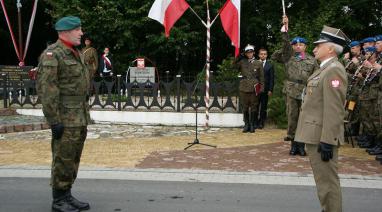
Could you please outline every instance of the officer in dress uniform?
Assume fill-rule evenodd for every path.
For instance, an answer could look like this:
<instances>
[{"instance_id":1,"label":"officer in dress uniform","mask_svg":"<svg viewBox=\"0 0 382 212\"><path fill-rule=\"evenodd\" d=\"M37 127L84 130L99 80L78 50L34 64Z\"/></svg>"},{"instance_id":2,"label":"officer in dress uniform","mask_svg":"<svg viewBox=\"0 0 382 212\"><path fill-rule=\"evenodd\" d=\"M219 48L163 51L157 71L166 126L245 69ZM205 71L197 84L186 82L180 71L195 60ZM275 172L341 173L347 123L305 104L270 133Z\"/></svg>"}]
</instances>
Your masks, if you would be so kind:
<instances>
[{"instance_id":1,"label":"officer in dress uniform","mask_svg":"<svg viewBox=\"0 0 382 212\"><path fill-rule=\"evenodd\" d=\"M86 64L90 74L89 73L91 82L92 81L98 69L98 59L97 50L93 47L92 46L92 41L90 37L86 37L84 41L85 42L85 46L81 51L84 57L85 64Z\"/></svg>"},{"instance_id":2,"label":"officer in dress uniform","mask_svg":"<svg viewBox=\"0 0 382 212\"><path fill-rule=\"evenodd\" d=\"M240 72L242 76L239 87L240 95L240 100L242 105L244 122L245 124L243 130L244 133L249 132L254 133L257 119L257 111L259 100L259 96L262 90L263 90L264 80L263 66L261 62L255 59L254 54L254 46L249 44L244 48L245 53L245 57L239 57L235 62L235 66Z\"/></svg>"},{"instance_id":3,"label":"officer in dress uniform","mask_svg":"<svg viewBox=\"0 0 382 212\"><path fill-rule=\"evenodd\" d=\"M303 90L304 89L308 78L318 67L317 61L312 56L305 52L307 43L306 39L299 37L295 37L290 43L288 32L288 17L283 15L283 26L281 30L282 33L283 45L282 49L277 51L272 54L272 60L282 63L285 65L286 78L284 82L283 92L286 97L286 102L288 121L287 135L284 139L284 141L291 141L291 148L289 154L292 155L300 154L302 156L306 156L304 143L299 143L294 140L301 104L301 98Z\"/></svg>"},{"instance_id":4,"label":"officer in dress uniform","mask_svg":"<svg viewBox=\"0 0 382 212\"><path fill-rule=\"evenodd\" d=\"M305 90L295 138L298 141L306 143L306 147L316 184L318 196L323 211L328 212L342 212L342 197L339 178L337 172L338 148L344 141L344 126L343 122L345 114L345 110L344 106L345 102L347 85L347 76L343 65L339 62L337 58L342 52L348 40L346 36L340 29L324 26L318 41L314 42L317 45L313 51L315 58L321 61L320 68L313 73L308 79L307 86Z\"/></svg>"},{"instance_id":5,"label":"officer in dress uniform","mask_svg":"<svg viewBox=\"0 0 382 212\"><path fill-rule=\"evenodd\" d=\"M82 54L75 48L81 44L81 37L83 33L81 29L81 22L78 17L68 16L60 19L56 22L55 27L59 38L57 42L47 47L41 55L38 67L37 82L37 91L43 107L43 112L47 120L51 127L52 135L51 147L52 151L51 183L53 194L52 210L59 212L76 212L89 209L90 207L88 203L80 201L73 197L71 191L72 186L77 176L82 152L87 133L87 126L90 121L88 100L89 84L89 74Z\"/></svg>"}]
</instances>

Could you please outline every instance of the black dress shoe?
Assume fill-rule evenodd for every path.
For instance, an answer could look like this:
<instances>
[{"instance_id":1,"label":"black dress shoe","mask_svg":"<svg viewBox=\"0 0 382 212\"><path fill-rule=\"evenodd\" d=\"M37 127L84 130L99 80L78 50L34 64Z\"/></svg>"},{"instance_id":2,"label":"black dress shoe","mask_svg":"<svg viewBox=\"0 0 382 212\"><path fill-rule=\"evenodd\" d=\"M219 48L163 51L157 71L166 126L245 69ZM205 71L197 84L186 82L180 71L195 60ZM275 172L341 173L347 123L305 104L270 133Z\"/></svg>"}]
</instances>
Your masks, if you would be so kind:
<instances>
[{"instance_id":1,"label":"black dress shoe","mask_svg":"<svg viewBox=\"0 0 382 212\"><path fill-rule=\"evenodd\" d=\"M264 126L261 122L258 126L258 129L263 129L264 127Z\"/></svg>"},{"instance_id":2,"label":"black dress shoe","mask_svg":"<svg viewBox=\"0 0 382 212\"><path fill-rule=\"evenodd\" d=\"M292 141L291 144L291 148L289 154L292 155L296 155L298 152L298 147L296 143L297 142Z\"/></svg>"},{"instance_id":3,"label":"black dress shoe","mask_svg":"<svg viewBox=\"0 0 382 212\"><path fill-rule=\"evenodd\" d=\"M381 161L382 163L382 154L378 155L377 155L375 159L378 161Z\"/></svg>"},{"instance_id":4,"label":"black dress shoe","mask_svg":"<svg viewBox=\"0 0 382 212\"><path fill-rule=\"evenodd\" d=\"M301 156L306 156L305 147L305 143L297 142L296 143L298 151L298 154Z\"/></svg>"}]
</instances>

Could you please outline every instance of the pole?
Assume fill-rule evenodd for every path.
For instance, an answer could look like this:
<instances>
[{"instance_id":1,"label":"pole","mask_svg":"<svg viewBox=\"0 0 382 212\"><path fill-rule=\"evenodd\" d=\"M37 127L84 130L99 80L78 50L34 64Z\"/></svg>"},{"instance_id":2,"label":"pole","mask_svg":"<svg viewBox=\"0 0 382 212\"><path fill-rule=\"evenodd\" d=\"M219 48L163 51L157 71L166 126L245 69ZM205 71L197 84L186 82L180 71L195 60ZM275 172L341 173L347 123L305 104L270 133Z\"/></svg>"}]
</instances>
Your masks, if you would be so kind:
<instances>
[{"instance_id":1,"label":"pole","mask_svg":"<svg viewBox=\"0 0 382 212\"><path fill-rule=\"evenodd\" d=\"M283 13L284 17L286 15L285 2L286 1L282 0Z\"/></svg>"},{"instance_id":2,"label":"pole","mask_svg":"<svg viewBox=\"0 0 382 212\"><path fill-rule=\"evenodd\" d=\"M209 86L210 68L210 54L211 50L210 41L210 35L211 23L209 7L208 0L206 1L207 9L207 41L206 60L206 84L205 103L206 107L205 111L206 117L205 123L205 127L209 128Z\"/></svg>"},{"instance_id":3,"label":"pole","mask_svg":"<svg viewBox=\"0 0 382 212\"><path fill-rule=\"evenodd\" d=\"M23 63L23 58L22 60L23 52L23 46L22 29L22 24L21 9L22 5L20 1L21 0L17 0L17 4L15 5L17 5L18 15L18 27L19 31L18 29L19 39L19 53L22 61L20 61L20 64Z\"/></svg>"}]
</instances>

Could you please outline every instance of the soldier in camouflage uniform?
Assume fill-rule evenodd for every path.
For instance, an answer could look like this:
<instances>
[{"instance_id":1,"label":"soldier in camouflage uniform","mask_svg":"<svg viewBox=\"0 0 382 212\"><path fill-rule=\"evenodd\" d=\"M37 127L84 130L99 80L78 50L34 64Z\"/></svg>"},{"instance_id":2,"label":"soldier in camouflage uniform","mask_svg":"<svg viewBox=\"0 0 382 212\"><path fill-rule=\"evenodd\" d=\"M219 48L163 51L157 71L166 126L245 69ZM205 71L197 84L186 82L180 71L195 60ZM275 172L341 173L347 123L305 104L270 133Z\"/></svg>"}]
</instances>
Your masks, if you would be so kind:
<instances>
[{"instance_id":1,"label":"soldier in camouflage uniform","mask_svg":"<svg viewBox=\"0 0 382 212\"><path fill-rule=\"evenodd\" d=\"M377 104L378 90L378 79L372 76L376 73L373 66L377 59L376 51L376 47L368 47L364 49L366 58L368 58L368 60L364 62L363 66L357 76L362 83L359 95L359 105L360 121L363 127L363 133L366 139L364 141L358 140L360 148L369 148L374 146L374 141L377 131L376 126L374 122L374 116Z\"/></svg>"},{"instance_id":2,"label":"soldier in camouflage uniform","mask_svg":"<svg viewBox=\"0 0 382 212\"><path fill-rule=\"evenodd\" d=\"M90 38L86 36L85 41L85 46L81 51L83 55L84 59L84 61L89 71L90 79L91 82L98 69L98 57L96 49L91 46L92 42Z\"/></svg>"},{"instance_id":3,"label":"soldier in camouflage uniform","mask_svg":"<svg viewBox=\"0 0 382 212\"><path fill-rule=\"evenodd\" d=\"M264 76L263 67L261 62L255 59L254 54L254 46L248 44L245 48L245 58L239 58L235 63L236 68L239 70L242 76L239 87L240 93L240 100L242 104L243 114L245 124L243 130L244 133L248 132L255 133L255 127L257 119L259 99L260 92L262 91L264 83Z\"/></svg>"},{"instance_id":4,"label":"soldier in camouflage uniform","mask_svg":"<svg viewBox=\"0 0 382 212\"><path fill-rule=\"evenodd\" d=\"M356 80L355 73L361 65L365 58L361 51L361 45L359 41L352 41L349 45L350 49L350 53L345 53L342 61L348 76L348 82L347 95L346 97L347 103L346 107L347 111L347 119L349 122L351 131L349 136L358 136L360 127L359 116L357 104L358 100L359 90L361 87L361 83Z\"/></svg>"},{"instance_id":5,"label":"soldier in camouflage uniform","mask_svg":"<svg viewBox=\"0 0 382 212\"><path fill-rule=\"evenodd\" d=\"M52 159L51 182L53 193L53 197L52 210L60 212L76 212L82 210L86 210L90 208L88 203L82 202L74 198L71 193L71 188L77 176L81 156L87 133L87 126L90 120L88 100L89 82L89 73L84 62L83 55L74 47L80 45L82 33L81 26L81 20L77 17L70 16L59 19L55 25L59 38L57 42L47 47L40 57L37 79L37 91L43 107L43 112L47 120L51 127L52 135Z\"/></svg>"},{"instance_id":6,"label":"soldier in camouflage uniform","mask_svg":"<svg viewBox=\"0 0 382 212\"><path fill-rule=\"evenodd\" d=\"M301 156L305 156L305 144L296 142L294 140L302 98L302 94L307 82L308 77L313 73L315 69L318 69L317 61L310 55L305 52L306 46L306 39L299 37L294 38L290 44L287 31L288 27L288 18L284 15L283 20L284 25L281 30L282 33L283 45L282 49L274 52L271 58L275 61L285 64L286 79L284 82L283 92L286 96L286 101L288 121L287 137L284 138L285 141L291 141L291 147L290 154L295 155L299 153Z\"/></svg>"},{"instance_id":7,"label":"soldier in camouflage uniform","mask_svg":"<svg viewBox=\"0 0 382 212\"><path fill-rule=\"evenodd\" d=\"M369 154L373 155L377 155L376 159L381 161L381 165L382 163L382 79L381 75L382 69L382 35L379 35L375 37L376 43L375 47L376 47L377 62L373 64L373 70L374 68L376 75L380 79L376 80L378 84L378 95L377 100L375 121L375 125L377 129L377 135L375 139L376 144L375 148L371 149L369 149Z\"/></svg>"}]
</instances>

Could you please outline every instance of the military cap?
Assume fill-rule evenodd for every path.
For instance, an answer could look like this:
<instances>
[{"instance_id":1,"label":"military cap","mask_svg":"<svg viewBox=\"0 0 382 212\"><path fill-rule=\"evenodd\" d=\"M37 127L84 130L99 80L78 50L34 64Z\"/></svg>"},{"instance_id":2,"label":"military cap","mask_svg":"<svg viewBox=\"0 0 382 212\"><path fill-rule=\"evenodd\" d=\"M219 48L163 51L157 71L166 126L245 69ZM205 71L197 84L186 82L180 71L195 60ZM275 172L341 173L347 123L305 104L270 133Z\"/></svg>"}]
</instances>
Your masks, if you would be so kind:
<instances>
[{"instance_id":1,"label":"military cap","mask_svg":"<svg viewBox=\"0 0 382 212\"><path fill-rule=\"evenodd\" d=\"M365 52L375 53L377 49L375 48L377 47L371 46L364 49Z\"/></svg>"},{"instance_id":2,"label":"military cap","mask_svg":"<svg viewBox=\"0 0 382 212\"><path fill-rule=\"evenodd\" d=\"M346 46L350 41L350 39L339 29L327 26L324 25L324 26L320 34L319 40L315 41L314 44L318 44L322 43L331 42L337 44L341 46Z\"/></svg>"},{"instance_id":3,"label":"military cap","mask_svg":"<svg viewBox=\"0 0 382 212\"><path fill-rule=\"evenodd\" d=\"M362 40L361 41L362 45L364 43L372 42L375 42L377 40L373 37L367 37L369 38L365 38Z\"/></svg>"},{"instance_id":4,"label":"military cap","mask_svg":"<svg viewBox=\"0 0 382 212\"><path fill-rule=\"evenodd\" d=\"M382 41L382 34L380 35L375 36L375 41Z\"/></svg>"},{"instance_id":5,"label":"military cap","mask_svg":"<svg viewBox=\"0 0 382 212\"><path fill-rule=\"evenodd\" d=\"M291 44L292 45L296 44L297 43L302 43L307 44L307 40L304 38L300 37L296 37L292 39Z\"/></svg>"},{"instance_id":6,"label":"military cap","mask_svg":"<svg viewBox=\"0 0 382 212\"><path fill-rule=\"evenodd\" d=\"M253 53L254 49L254 46L249 44L245 47L244 51L247 52L248 52L252 51Z\"/></svg>"},{"instance_id":7,"label":"military cap","mask_svg":"<svg viewBox=\"0 0 382 212\"><path fill-rule=\"evenodd\" d=\"M80 18L73 16L67 16L58 20L55 25L55 30L58 31L66 31L74 29L81 26L81 22Z\"/></svg>"},{"instance_id":8,"label":"military cap","mask_svg":"<svg viewBox=\"0 0 382 212\"><path fill-rule=\"evenodd\" d=\"M360 42L358 41L352 41L349 45L350 48L357 46L361 45L360 44Z\"/></svg>"}]
</instances>

